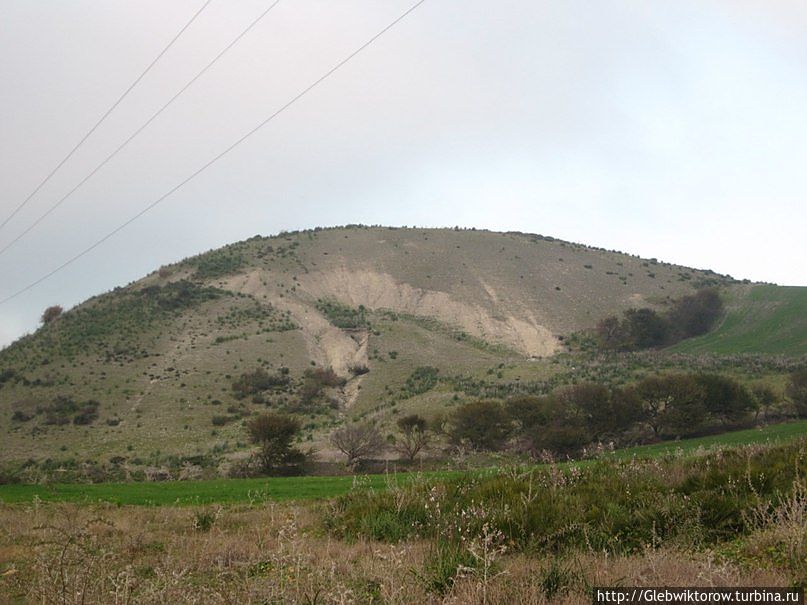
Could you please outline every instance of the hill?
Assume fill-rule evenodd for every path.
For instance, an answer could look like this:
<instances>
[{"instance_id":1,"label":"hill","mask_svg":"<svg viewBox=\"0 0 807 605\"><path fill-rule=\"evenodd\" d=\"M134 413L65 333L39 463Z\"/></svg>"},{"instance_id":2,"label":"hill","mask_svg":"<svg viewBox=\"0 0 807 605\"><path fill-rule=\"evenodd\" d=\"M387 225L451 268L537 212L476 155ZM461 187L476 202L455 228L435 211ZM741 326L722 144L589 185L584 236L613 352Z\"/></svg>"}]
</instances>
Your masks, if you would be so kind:
<instances>
[{"instance_id":1,"label":"hill","mask_svg":"<svg viewBox=\"0 0 807 605\"><path fill-rule=\"evenodd\" d=\"M256 237L168 265L133 283L87 301L0 352L0 428L5 462L38 459L124 459L148 466L172 455L192 460L237 454L247 448L240 420L269 406L295 413L304 420L304 442L328 454L324 434L347 417L371 416L389 424L399 413L417 411L432 416L469 397L510 392L514 389L544 389L560 381L575 381L609 369L597 364L584 371L581 362L563 351L568 336L593 327L599 319L632 307L649 306L663 311L671 301L706 285L719 286L736 303L720 330L730 328L734 312L755 299L748 288L725 276L535 235L468 230L347 227ZM803 344L794 340L790 352L804 352Z\"/></svg>"}]
</instances>

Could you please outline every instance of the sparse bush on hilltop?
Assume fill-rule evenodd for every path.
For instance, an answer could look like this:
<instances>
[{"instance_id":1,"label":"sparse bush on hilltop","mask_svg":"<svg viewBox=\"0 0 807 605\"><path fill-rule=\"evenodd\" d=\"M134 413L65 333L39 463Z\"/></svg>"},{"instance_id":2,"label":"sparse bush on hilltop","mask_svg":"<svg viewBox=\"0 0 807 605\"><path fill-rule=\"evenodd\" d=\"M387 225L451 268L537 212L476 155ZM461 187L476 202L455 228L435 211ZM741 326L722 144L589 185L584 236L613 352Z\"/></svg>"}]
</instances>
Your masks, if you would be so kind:
<instances>
[{"instance_id":1,"label":"sparse bush on hilltop","mask_svg":"<svg viewBox=\"0 0 807 605\"><path fill-rule=\"evenodd\" d=\"M339 387L344 386L346 382L345 378L341 377L330 366L325 368L318 367L309 369L304 373L304 377L314 382L322 387Z\"/></svg>"},{"instance_id":2,"label":"sparse bush on hilltop","mask_svg":"<svg viewBox=\"0 0 807 605\"><path fill-rule=\"evenodd\" d=\"M214 279L235 273L245 264L246 260L242 255L227 248L213 251L200 256L196 262L196 270L193 277L200 280L207 279Z\"/></svg>"},{"instance_id":3,"label":"sparse bush on hilltop","mask_svg":"<svg viewBox=\"0 0 807 605\"><path fill-rule=\"evenodd\" d=\"M7 368L0 371L0 388L2 388L4 384L11 381L19 376L17 370L11 368Z\"/></svg>"},{"instance_id":4,"label":"sparse bush on hilltop","mask_svg":"<svg viewBox=\"0 0 807 605\"><path fill-rule=\"evenodd\" d=\"M62 315L64 310L61 306L57 305L53 305L45 309L41 317L41 322L46 325L52 322Z\"/></svg>"}]
</instances>

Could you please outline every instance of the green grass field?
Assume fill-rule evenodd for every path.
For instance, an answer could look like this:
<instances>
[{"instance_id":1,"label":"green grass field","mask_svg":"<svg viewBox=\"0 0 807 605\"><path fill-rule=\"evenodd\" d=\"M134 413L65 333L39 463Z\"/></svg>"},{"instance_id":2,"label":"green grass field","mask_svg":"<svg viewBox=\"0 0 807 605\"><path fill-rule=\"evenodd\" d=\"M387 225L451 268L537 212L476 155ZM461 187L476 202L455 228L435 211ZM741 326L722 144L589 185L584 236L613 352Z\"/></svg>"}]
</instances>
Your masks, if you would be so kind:
<instances>
[{"instance_id":1,"label":"green grass field","mask_svg":"<svg viewBox=\"0 0 807 605\"><path fill-rule=\"evenodd\" d=\"M692 453L701 448L726 447L739 446L748 444L772 442L783 442L799 438L807 435L807 420L770 425L766 427L735 431L722 434L676 441L671 441L617 450L612 456L616 458L626 458L634 456L643 457L653 457L676 453L680 451L685 454Z\"/></svg>"},{"instance_id":2,"label":"green grass field","mask_svg":"<svg viewBox=\"0 0 807 605\"><path fill-rule=\"evenodd\" d=\"M300 501L330 498L349 492L358 481L363 488L386 489L388 481L398 481L415 475L402 473L387 475L379 474L356 477L352 476L315 476L243 479L219 479L209 480L125 483L30 485L0 485L0 503L31 502L35 496L44 501L86 502L107 502L120 505L189 505L219 503L245 503L271 501ZM449 476L451 472L423 473L432 477Z\"/></svg>"},{"instance_id":3,"label":"green grass field","mask_svg":"<svg viewBox=\"0 0 807 605\"><path fill-rule=\"evenodd\" d=\"M193 505L219 503L250 503L270 501L299 501L331 498L350 492L358 481L363 488L385 490L390 482L406 481L417 476L413 473L397 473L388 475L301 477L244 479L228 479L134 483L28 485L0 485L0 502L7 503L31 502L36 498L45 501L77 502L81 503L106 502L119 505ZM702 448L773 442L783 442L807 435L807 420L793 422L699 438L636 447L619 450L609 457L620 459L632 457L655 457L678 453L691 454ZM438 471L422 473L427 477L434 478L451 477L463 471Z\"/></svg>"},{"instance_id":4,"label":"green grass field","mask_svg":"<svg viewBox=\"0 0 807 605\"><path fill-rule=\"evenodd\" d=\"M687 340L675 346L670 350L686 353L719 353L723 354L746 353L759 353L799 355L807 353L807 287L787 287L763 285L753 287L728 302L728 310L726 318L716 330L704 336Z\"/></svg>"}]
</instances>

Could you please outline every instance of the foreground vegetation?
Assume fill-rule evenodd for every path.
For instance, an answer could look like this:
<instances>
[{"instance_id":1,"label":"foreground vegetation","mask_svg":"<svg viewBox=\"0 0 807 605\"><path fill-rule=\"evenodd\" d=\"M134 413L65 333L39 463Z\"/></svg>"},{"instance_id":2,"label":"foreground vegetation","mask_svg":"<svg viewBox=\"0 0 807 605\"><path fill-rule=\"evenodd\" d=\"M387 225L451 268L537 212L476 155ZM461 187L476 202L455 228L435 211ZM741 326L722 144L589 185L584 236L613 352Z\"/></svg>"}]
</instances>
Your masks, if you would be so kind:
<instances>
[{"instance_id":1,"label":"foreground vegetation","mask_svg":"<svg viewBox=\"0 0 807 605\"><path fill-rule=\"evenodd\" d=\"M807 487L802 471L807 453L807 440L781 445L755 445L717 451L707 455L597 461L584 467L549 464L545 467L443 477L422 477L382 490L361 481L337 500L314 504L271 503L184 507L129 507L48 503L0 504L0 601L72 604L121 603L390 603L533 603L575 604L589 601L592 587L621 585L802 586L807 582Z\"/></svg>"}]
</instances>

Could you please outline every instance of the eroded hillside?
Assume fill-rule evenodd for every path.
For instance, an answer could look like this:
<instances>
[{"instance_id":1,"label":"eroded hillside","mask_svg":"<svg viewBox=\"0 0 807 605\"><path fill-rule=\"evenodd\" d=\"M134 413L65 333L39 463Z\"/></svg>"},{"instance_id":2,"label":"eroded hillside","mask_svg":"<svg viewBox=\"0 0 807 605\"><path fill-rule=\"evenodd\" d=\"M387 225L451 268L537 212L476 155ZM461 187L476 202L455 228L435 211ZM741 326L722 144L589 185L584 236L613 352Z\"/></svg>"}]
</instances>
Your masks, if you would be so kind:
<instances>
[{"instance_id":1,"label":"eroded hillside","mask_svg":"<svg viewBox=\"0 0 807 605\"><path fill-rule=\"evenodd\" d=\"M279 406L304 416L306 439L322 445L322 434L348 416L396 414L400 403L429 413L457 399L452 389L423 389L418 373L439 372L473 379L510 372L510 380L547 379L558 371L549 358L562 349L565 336L594 326L601 317L639 306L662 307L704 285L730 286L732 280L710 273L532 235L444 229L440 230L355 227L302 232L267 238L257 237L165 267L128 286L94 298L0 352L0 369L5 377L0 388L0 430L6 438L2 456L10 460L61 455L137 457L142 462L168 452L195 455L244 449L241 419L266 406ZM240 375L260 369L289 379L255 397L236 396L232 384ZM88 424L74 423L75 409L97 401L98 418ZM312 385L311 369L333 369L341 380Z\"/></svg>"}]
</instances>

